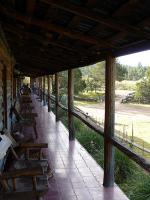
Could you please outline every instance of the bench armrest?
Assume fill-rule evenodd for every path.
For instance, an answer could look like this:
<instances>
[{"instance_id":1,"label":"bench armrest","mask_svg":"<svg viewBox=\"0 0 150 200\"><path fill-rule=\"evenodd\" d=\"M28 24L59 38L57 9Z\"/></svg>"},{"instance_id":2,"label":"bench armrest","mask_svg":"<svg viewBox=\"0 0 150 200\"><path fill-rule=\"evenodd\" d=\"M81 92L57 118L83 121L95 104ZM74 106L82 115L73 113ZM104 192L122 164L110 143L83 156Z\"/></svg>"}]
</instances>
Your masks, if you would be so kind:
<instances>
[{"instance_id":1,"label":"bench armrest","mask_svg":"<svg viewBox=\"0 0 150 200\"><path fill-rule=\"evenodd\" d=\"M34 177L39 175L43 175L43 171L42 167L33 167L35 168L23 169L19 169L8 172L5 172L1 173L0 178L1 179L9 179L13 178L26 177Z\"/></svg>"}]
</instances>

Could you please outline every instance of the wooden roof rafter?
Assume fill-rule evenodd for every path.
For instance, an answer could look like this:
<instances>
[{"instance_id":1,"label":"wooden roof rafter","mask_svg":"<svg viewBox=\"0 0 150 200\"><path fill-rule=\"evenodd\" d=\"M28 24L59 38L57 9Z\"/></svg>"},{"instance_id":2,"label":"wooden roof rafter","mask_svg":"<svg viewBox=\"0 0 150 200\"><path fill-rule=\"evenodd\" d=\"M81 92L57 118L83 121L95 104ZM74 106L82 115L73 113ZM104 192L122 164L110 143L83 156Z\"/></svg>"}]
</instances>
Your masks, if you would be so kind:
<instances>
[{"instance_id":1,"label":"wooden roof rafter","mask_svg":"<svg viewBox=\"0 0 150 200\"><path fill-rule=\"evenodd\" d=\"M106 58L105 57L108 52L116 56L138 51L138 47L140 47L139 51L149 48L150 34L149 8L150 4L147 0L143 6L140 0L119 0L115 1L107 0L107 4L101 0L86 0L80 1L76 0L70 1L56 0L26 0L22 1L14 0L4 0L0 2L0 19L5 32L6 37L15 55L16 61L18 60L20 64L25 65L31 60L30 64L34 66L36 64L38 68L43 67L48 68L49 72L54 66L53 72L65 69L89 65ZM49 65L53 67L49 69Z\"/></svg>"},{"instance_id":2,"label":"wooden roof rafter","mask_svg":"<svg viewBox=\"0 0 150 200\"><path fill-rule=\"evenodd\" d=\"M111 43L108 42L108 43L101 39L96 39L98 38L91 37L87 35L82 35L84 34L74 32L61 27L53 24L49 22L41 20L34 19L19 13L15 12L14 12L8 8L7 9L3 7L0 4L0 10L3 14L8 16L12 18L23 22L30 25L34 25L41 28L46 30L49 31L55 31L59 33L67 36L74 39L80 40L87 43L91 44L95 44L97 46L105 46L112 47Z\"/></svg>"},{"instance_id":3,"label":"wooden roof rafter","mask_svg":"<svg viewBox=\"0 0 150 200\"><path fill-rule=\"evenodd\" d=\"M57 7L58 8L63 9L69 12L71 12L82 17L89 19L104 25L105 26L112 28L112 29L120 31L125 32L132 35L141 37L145 37L149 39L150 39L150 35L144 31L137 27L127 24L121 22L117 20L110 18L109 19L102 17L86 8L80 7L73 5L72 4L65 1L57 0L58 1L52 0L42 0L42 2L44 2L48 4L51 4Z\"/></svg>"},{"instance_id":4,"label":"wooden roof rafter","mask_svg":"<svg viewBox=\"0 0 150 200\"><path fill-rule=\"evenodd\" d=\"M122 4L121 4L119 8L116 9L112 15L114 17L115 16L119 16L123 14L128 12L129 9L130 11L131 7L134 7L138 5L139 2L140 4L140 0L133 0L135 1L131 0L128 0L126 1Z\"/></svg>"},{"instance_id":5,"label":"wooden roof rafter","mask_svg":"<svg viewBox=\"0 0 150 200\"><path fill-rule=\"evenodd\" d=\"M70 52L72 52L77 55L83 55L83 50L88 56L88 54L92 54L93 52L83 49L80 46L80 49L74 48L73 46L65 44L58 40L54 40L52 37L52 34L50 37L50 34L46 34L42 36L35 33L27 32L26 30L22 30L17 27L11 26L13 25L6 25L4 26L4 30L9 31L7 32L13 33L19 37L25 37L26 39L30 39L34 38L36 40L40 43L45 47L49 44L53 46L59 47Z\"/></svg>"}]
</instances>

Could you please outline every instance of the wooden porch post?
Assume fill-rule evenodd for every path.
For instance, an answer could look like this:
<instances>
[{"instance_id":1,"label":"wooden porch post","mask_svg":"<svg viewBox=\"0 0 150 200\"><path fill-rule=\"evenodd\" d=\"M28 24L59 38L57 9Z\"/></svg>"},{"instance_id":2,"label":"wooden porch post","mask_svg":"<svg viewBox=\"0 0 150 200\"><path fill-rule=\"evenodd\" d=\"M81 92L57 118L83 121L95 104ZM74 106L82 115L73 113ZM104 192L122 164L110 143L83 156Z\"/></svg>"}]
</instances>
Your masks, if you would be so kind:
<instances>
[{"instance_id":1,"label":"wooden porch post","mask_svg":"<svg viewBox=\"0 0 150 200\"><path fill-rule=\"evenodd\" d=\"M59 109L58 105L59 101L59 80L58 73L56 73L55 76L55 88L56 102L56 106L55 104L56 108L56 121L60 120L59 119Z\"/></svg>"},{"instance_id":2,"label":"wooden porch post","mask_svg":"<svg viewBox=\"0 0 150 200\"><path fill-rule=\"evenodd\" d=\"M103 185L106 187L110 187L114 185L114 148L109 139L114 137L114 131L115 111L115 61L114 63L115 59L112 55L107 55L106 62L105 82L105 115L104 134L104 180Z\"/></svg>"},{"instance_id":3,"label":"wooden porch post","mask_svg":"<svg viewBox=\"0 0 150 200\"><path fill-rule=\"evenodd\" d=\"M42 77L39 77L39 96L41 102L42 100Z\"/></svg>"},{"instance_id":4,"label":"wooden porch post","mask_svg":"<svg viewBox=\"0 0 150 200\"><path fill-rule=\"evenodd\" d=\"M13 78L13 99L16 99L16 85L17 81L15 80L17 80L14 76Z\"/></svg>"},{"instance_id":5,"label":"wooden porch post","mask_svg":"<svg viewBox=\"0 0 150 200\"><path fill-rule=\"evenodd\" d=\"M68 71L68 120L69 136L69 140L74 140L75 138L74 122L73 118L74 120L74 118L71 112L73 109L74 92L74 81L73 70L71 69L69 70Z\"/></svg>"},{"instance_id":6,"label":"wooden porch post","mask_svg":"<svg viewBox=\"0 0 150 200\"><path fill-rule=\"evenodd\" d=\"M51 90L50 92L51 87L50 83L51 85L50 80L50 75L47 76L48 92L48 111L49 113L51 109L50 106L51 102L50 100L50 96Z\"/></svg>"},{"instance_id":7,"label":"wooden porch post","mask_svg":"<svg viewBox=\"0 0 150 200\"><path fill-rule=\"evenodd\" d=\"M43 102L43 106L47 105L46 104L45 91L45 76L43 76L43 98L42 96Z\"/></svg>"}]
</instances>

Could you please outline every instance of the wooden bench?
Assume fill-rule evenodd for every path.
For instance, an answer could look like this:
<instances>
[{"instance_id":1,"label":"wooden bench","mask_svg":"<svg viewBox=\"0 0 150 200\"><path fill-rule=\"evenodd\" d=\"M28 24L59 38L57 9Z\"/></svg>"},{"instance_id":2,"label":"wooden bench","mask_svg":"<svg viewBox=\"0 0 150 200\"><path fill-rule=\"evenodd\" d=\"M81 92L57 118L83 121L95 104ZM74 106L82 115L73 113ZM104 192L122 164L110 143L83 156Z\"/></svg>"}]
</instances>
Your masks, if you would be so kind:
<instances>
[{"instance_id":1,"label":"wooden bench","mask_svg":"<svg viewBox=\"0 0 150 200\"><path fill-rule=\"evenodd\" d=\"M25 166L21 166L21 161L19 160L16 162L20 162L20 164L16 166L20 166L20 168L15 169L14 164L14 160L12 163L12 158L11 151L11 146L10 148L8 144L8 148L6 154L1 161L0 185L0 200L22 200L28 197L28 200L30 200L34 198L38 198L44 194L48 189L48 177L46 173L44 173L44 169L42 165L40 166L41 151L40 153L38 162L32 161L30 162L35 164L33 165L29 165L29 163ZM20 146L26 150L25 152L32 148L37 148L41 150L41 148L47 148L47 144L34 144L28 143L30 144L22 144L22 146ZM7 158L9 160L9 164L11 161L12 166L8 167L7 162ZM9 159L9 155L11 158ZM27 159L26 162L28 161Z\"/></svg>"}]
</instances>

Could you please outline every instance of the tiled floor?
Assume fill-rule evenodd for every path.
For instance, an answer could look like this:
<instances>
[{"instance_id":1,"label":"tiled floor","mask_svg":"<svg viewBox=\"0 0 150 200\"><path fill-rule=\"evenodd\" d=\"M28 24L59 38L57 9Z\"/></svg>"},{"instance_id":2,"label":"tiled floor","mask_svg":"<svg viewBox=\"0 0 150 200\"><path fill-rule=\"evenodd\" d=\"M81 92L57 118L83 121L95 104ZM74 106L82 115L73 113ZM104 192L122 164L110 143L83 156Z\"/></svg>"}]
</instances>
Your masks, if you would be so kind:
<instances>
[{"instance_id":1,"label":"tiled floor","mask_svg":"<svg viewBox=\"0 0 150 200\"><path fill-rule=\"evenodd\" d=\"M37 124L37 129L39 137L38 141L43 142L47 142L49 146L45 153L49 161L50 166L54 171L54 176L49 182L49 190L43 200L106 200L126 200L128 199L116 184L113 188L104 188L102 184L103 182L103 171L101 168L89 154L79 143L77 140L70 142L68 140L68 132L62 124L61 122L55 122L55 117L52 112L48 113L47 110L47 106L44 106L34 98L33 103L35 107L35 111L38 113Z\"/></svg>"}]
</instances>

